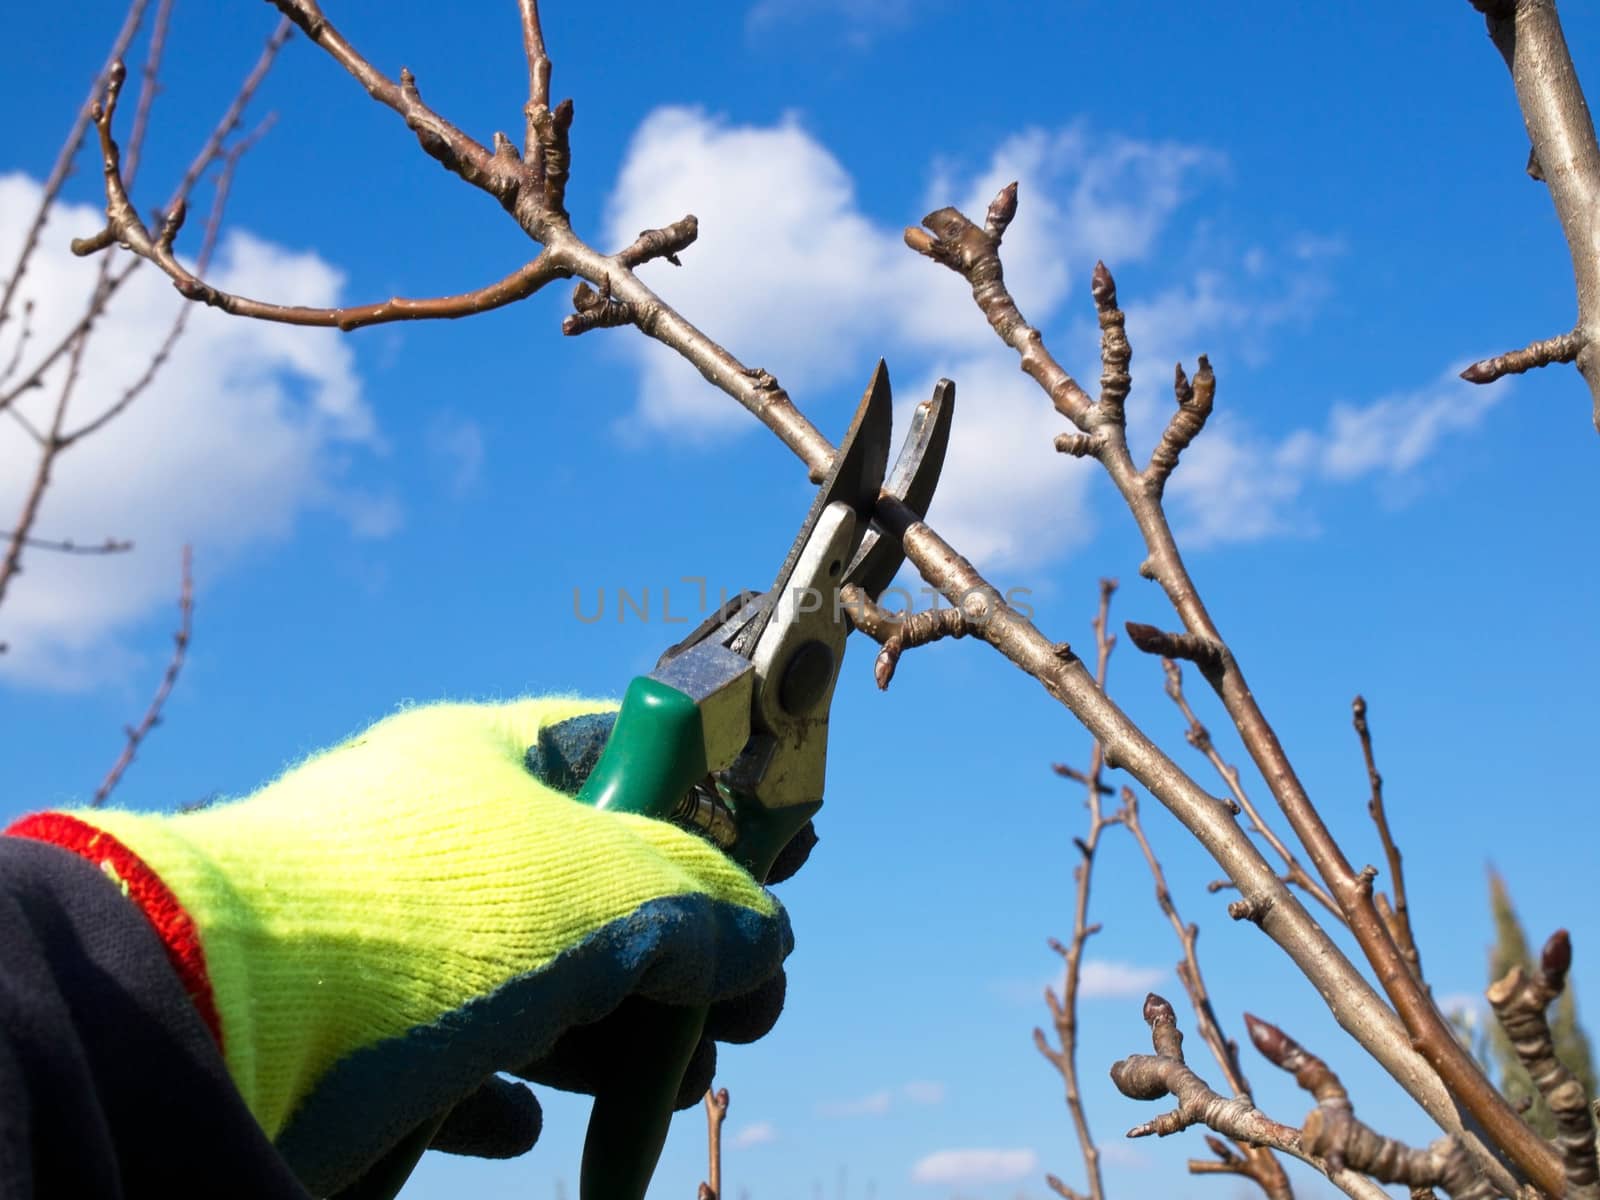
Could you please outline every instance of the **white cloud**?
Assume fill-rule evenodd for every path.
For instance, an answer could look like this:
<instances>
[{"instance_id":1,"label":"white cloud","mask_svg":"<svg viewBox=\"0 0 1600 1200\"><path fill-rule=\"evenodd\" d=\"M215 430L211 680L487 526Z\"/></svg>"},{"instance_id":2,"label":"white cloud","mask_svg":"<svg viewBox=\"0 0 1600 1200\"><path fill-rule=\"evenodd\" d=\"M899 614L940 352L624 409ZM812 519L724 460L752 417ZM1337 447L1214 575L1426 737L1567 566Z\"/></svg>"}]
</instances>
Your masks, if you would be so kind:
<instances>
[{"instance_id":1,"label":"white cloud","mask_svg":"<svg viewBox=\"0 0 1600 1200\"><path fill-rule=\"evenodd\" d=\"M249 321L197 307L184 337L154 385L114 423L60 455L34 533L89 542L110 536L134 540L133 554L92 559L31 552L0 609L0 624L11 651L0 659L0 675L14 683L60 687L88 686L117 674L129 664L122 636L176 598L180 544L194 542L200 580L213 576L247 547L285 537L308 507L332 509L360 536L381 536L398 526L401 511L393 497L348 488L341 481L351 453L382 451L381 441L361 391L351 352L336 333ZM146 265L129 278L90 341L72 412L73 426L107 406L141 373L182 302L163 276ZM46 228L20 293L35 302L31 347L47 346L76 320L96 265L70 256L65 243L98 227L104 219L89 206L61 205ZM221 288L320 306L336 302L343 281L337 270L314 254L288 251L241 232L226 238L212 272ZM12 522L36 465L36 446L9 422L0 432L0 519ZM25 175L0 175L0 262L11 262L40 187ZM18 403L35 424L47 421L56 391L46 386ZM0 357L8 357L18 324L10 322L0 338Z\"/></svg>"},{"instance_id":2,"label":"white cloud","mask_svg":"<svg viewBox=\"0 0 1600 1200\"><path fill-rule=\"evenodd\" d=\"M793 395L800 396L849 381L855 390L864 385L871 364L864 346L880 339L890 323L888 278L904 270L887 231L870 223L857 209L852 181L839 162L790 116L774 127L731 126L692 108L662 108L649 115L635 135L607 208L607 242L626 245L641 230L694 212L699 220L700 236L677 269L659 264L646 268L670 294L673 307L720 342L737 348L741 361L773 370ZM643 373L639 416L647 426L691 437L750 425L750 418L677 356L649 339L635 337L626 343Z\"/></svg>"},{"instance_id":3,"label":"white cloud","mask_svg":"<svg viewBox=\"0 0 1600 1200\"><path fill-rule=\"evenodd\" d=\"M889 1112L892 1105L892 1093L888 1090L881 1090L863 1096L839 1101L825 1102L817 1106L818 1115L830 1118L850 1118L866 1116L880 1116Z\"/></svg>"},{"instance_id":4,"label":"white cloud","mask_svg":"<svg viewBox=\"0 0 1600 1200\"><path fill-rule=\"evenodd\" d=\"M1336 405L1329 418L1321 459L1322 470L1329 479L1346 480L1368 473L1400 474L1416 466L1447 435L1474 429L1504 394L1504 389L1476 386L1460 380L1454 371L1423 390L1386 397L1364 407Z\"/></svg>"},{"instance_id":5,"label":"white cloud","mask_svg":"<svg viewBox=\"0 0 1600 1200\"><path fill-rule=\"evenodd\" d=\"M1452 370L1424 388L1388 395L1366 405L1335 404L1322 429L1299 429L1277 439L1263 438L1237 421L1224 418L1209 426L1183 456L1167 488L1178 515L1178 535L1190 545L1249 541L1276 534L1313 532L1315 523L1304 513L1303 494L1312 483L1341 484L1373 476L1393 481L1413 471L1449 437L1475 430L1510 388L1481 388L1460 381Z\"/></svg>"},{"instance_id":6,"label":"white cloud","mask_svg":"<svg viewBox=\"0 0 1600 1200\"><path fill-rule=\"evenodd\" d=\"M670 107L653 111L635 134L607 208L607 244L625 244L640 231L694 211L701 234L678 268L651 266L677 310L752 365L766 366L800 399L846 380L856 389L884 341L947 349L953 344L992 350L996 345L961 279L904 248L901 225L880 225L860 211L849 172L791 115L771 127L733 125L697 109ZM1096 137L1076 126L1058 132L1030 130L1001 142L984 168L964 180L950 164L939 165L927 194L930 207L953 202L979 216L1000 186L1015 179L1021 184L1022 205L1007 234L1008 285L1030 319L1041 322L1063 300L1071 281L1083 282L1097 253L1123 262L1144 258L1184 193L1187 179L1216 161L1206 151L1177 144ZM676 356L644 338L629 342L645 376L639 415L647 426L689 437L749 426L749 418Z\"/></svg>"},{"instance_id":7,"label":"white cloud","mask_svg":"<svg viewBox=\"0 0 1600 1200\"><path fill-rule=\"evenodd\" d=\"M1092 528L1084 498L1090 472L1052 449L1063 422L978 315L963 280L907 251L899 227L882 225L863 215L844 167L791 116L773 127L736 126L693 109L661 108L637 131L608 207L607 244L625 244L641 230L694 210L700 221L700 240L683 256L683 268L647 267L678 310L749 363L772 369L803 408L825 389L855 394L878 352L898 346L937 355L937 370L909 392L899 372L902 404L923 398L938 372L958 381L958 415L949 462L933 509L941 530L967 554L990 566L1038 563L1083 543ZM968 176L942 163L928 191L929 207L952 202L979 216L1000 186L1018 179L1023 202L1007 234L1008 285L1030 319L1042 324L1086 278L1096 255L1130 262L1148 255L1194 176L1215 169L1217 159L1199 148L1094 135L1077 125L1061 131L1030 130L1002 141L984 167ZM646 338L626 343L641 369L641 399L633 425L698 440L755 427L749 417L675 355Z\"/></svg>"},{"instance_id":8,"label":"white cloud","mask_svg":"<svg viewBox=\"0 0 1600 1200\"><path fill-rule=\"evenodd\" d=\"M943 1102L947 1094L947 1088L942 1082L922 1080L907 1082L901 1089L902 1094L913 1103L924 1105L936 1105Z\"/></svg>"},{"instance_id":9,"label":"white cloud","mask_svg":"<svg viewBox=\"0 0 1600 1200\"><path fill-rule=\"evenodd\" d=\"M735 1149L742 1149L773 1142L778 1138L775 1126L769 1122L756 1122L739 1128L730 1142Z\"/></svg>"},{"instance_id":10,"label":"white cloud","mask_svg":"<svg viewBox=\"0 0 1600 1200\"><path fill-rule=\"evenodd\" d=\"M982 1149L974 1148L937 1151L918 1160L912 1168L911 1177L914 1182L947 1185L979 1185L1014 1181L1036 1171L1038 1163L1037 1153L1029 1149Z\"/></svg>"},{"instance_id":11,"label":"white cloud","mask_svg":"<svg viewBox=\"0 0 1600 1200\"><path fill-rule=\"evenodd\" d=\"M1167 977L1167 969L1099 959L1086 959L1081 966L1079 993L1083 998L1120 998L1142 996Z\"/></svg>"}]
</instances>

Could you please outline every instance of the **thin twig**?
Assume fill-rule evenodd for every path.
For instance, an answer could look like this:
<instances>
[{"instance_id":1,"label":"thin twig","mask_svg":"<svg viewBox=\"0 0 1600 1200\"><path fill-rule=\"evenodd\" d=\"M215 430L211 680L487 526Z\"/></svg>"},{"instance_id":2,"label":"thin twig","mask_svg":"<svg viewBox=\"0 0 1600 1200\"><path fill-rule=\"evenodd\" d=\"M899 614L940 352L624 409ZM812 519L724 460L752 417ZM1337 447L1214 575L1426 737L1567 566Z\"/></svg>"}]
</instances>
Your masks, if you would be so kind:
<instances>
[{"instance_id":1,"label":"thin twig","mask_svg":"<svg viewBox=\"0 0 1600 1200\"><path fill-rule=\"evenodd\" d=\"M1365 699L1358 695L1352 703L1353 722L1361 747L1370 787L1369 814L1377 829L1385 854L1391 882L1392 908L1391 932L1412 973L1419 982L1423 981L1420 956L1411 924L1400 849L1394 839L1388 822L1384 802L1382 777L1376 767Z\"/></svg>"},{"instance_id":2,"label":"thin twig","mask_svg":"<svg viewBox=\"0 0 1600 1200\"><path fill-rule=\"evenodd\" d=\"M22 377L0 396L0 410L15 411L13 405L27 393L44 386L45 378L50 369L71 353L80 340L89 333L126 280L141 264L141 260L132 257L120 267L102 271L83 313L38 360L34 361Z\"/></svg>"},{"instance_id":3,"label":"thin twig","mask_svg":"<svg viewBox=\"0 0 1600 1200\"><path fill-rule=\"evenodd\" d=\"M1152 454L1144 474L1152 488L1159 492L1177 465L1181 453L1201 431L1212 410L1215 393L1215 376L1207 357L1203 354L1198 357L1198 371L1192 383L1185 374L1181 363L1175 366L1174 389L1177 407Z\"/></svg>"},{"instance_id":4,"label":"thin twig","mask_svg":"<svg viewBox=\"0 0 1600 1200\"><path fill-rule=\"evenodd\" d=\"M1291 850L1264 819L1243 788L1238 768L1224 760L1206 726L1201 722L1188 701L1182 687L1182 669L1174 659L1164 658L1162 664L1166 679L1165 690L1186 720L1185 740L1202 754L1225 783L1237 808L1246 815L1254 832L1263 838L1285 863L1285 882L1301 888L1342 924L1344 919L1333 899L1305 869Z\"/></svg>"},{"instance_id":5,"label":"thin twig","mask_svg":"<svg viewBox=\"0 0 1600 1200\"><path fill-rule=\"evenodd\" d=\"M92 807L102 807L131 764L140 745L161 720L163 709L183 667L191 637L193 608L192 556L190 546L184 545L182 556L182 578L179 602L180 612L180 625L174 636L174 650L159 684L143 716L137 725L125 727L125 744L117 759L100 784L91 803Z\"/></svg>"},{"instance_id":6,"label":"thin twig","mask_svg":"<svg viewBox=\"0 0 1600 1200\"><path fill-rule=\"evenodd\" d=\"M1552 364L1574 362L1585 343L1581 335L1575 330L1551 338L1535 341L1524 347L1473 363L1460 372L1460 379L1480 385L1509 375L1518 374Z\"/></svg>"},{"instance_id":7,"label":"thin twig","mask_svg":"<svg viewBox=\"0 0 1600 1200\"><path fill-rule=\"evenodd\" d=\"M729 1091L725 1088L714 1090L708 1088L703 1099L707 1117L708 1181L701 1183L698 1194L700 1200L720 1200L722 1193L722 1166L721 1153L722 1131L729 1107Z\"/></svg>"},{"instance_id":8,"label":"thin twig","mask_svg":"<svg viewBox=\"0 0 1600 1200\"><path fill-rule=\"evenodd\" d=\"M1140 847L1155 885L1157 904L1172 926L1184 954L1176 969L1190 1002L1200 1033L1218 1064L1234 1097L1253 1103L1251 1089L1240 1062L1237 1043L1223 1034L1200 968L1197 952L1198 925L1182 921L1165 880L1165 874L1139 819L1138 801L1132 789L1123 787L1119 819ZM1270 1200L1291 1200L1293 1190L1280 1162L1268 1147L1237 1141L1234 1153L1218 1154L1218 1163L1190 1161L1191 1173L1214 1173L1224 1170L1253 1180Z\"/></svg>"},{"instance_id":9,"label":"thin twig","mask_svg":"<svg viewBox=\"0 0 1600 1200\"><path fill-rule=\"evenodd\" d=\"M528 67L529 95L525 110L526 129L523 155L525 160L532 161L537 157L539 145L538 133L541 114L548 111L552 65L545 48L537 0L519 0L524 49Z\"/></svg>"},{"instance_id":10,"label":"thin twig","mask_svg":"<svg viewBox=\"0 0 1600 1200\"><path fill-rule=\"evenodd\" d=\"M180 214L193 190L210 166L221 158L230 177L226 140L238 127L246 107L265 78L293 27L281 19L223 114L190 163L163 211ZM110 259L102 260L101 279L84 313L54 346L29 368L25 376L0 396L0 410L9 409L25 392L42 385L46 373L83 337L87 336L125 280L145 261L137 256L129 258L119 269L110 268ZM96 105L104 98L113 71L121 68L120 60L113 59L101 80L97 81ZM243 141L248 144L261 135L266 123ZM95 119L95 104L89 105L87 119ZM218 184L225 196L226 183Z\"/></svg>"},{"instance_id":11,"label":"thin twig","mask_svg":"<svg viewBox=\"0 0 1600 1200\"><path fill-rule=\"evenodd\" d=\"M0 370L0 385L4 384L15 372L20 364L28 342L32 335L32 318L34 311L34 301L30 298L24 302L18 339L3 370Z\"/></svg>"},{"instance_id":12,"label":"thin twig","mask_svg":"<svg viewBox=\"0 0 1600 1200\"><path fill-rule=\"evenodd\" d=\"M196 310L190 305L180 305L167 333L139 377L123 391L122 395L104 411L73 431L62 436L61 445L63 449L98 431L128 408L154 381L186 329L189 315ZM196 262L197 271L203 273L214 253L239 160L271 126L273 119L270 113L253 132L223 153L223 166L214 189L212 203Z\"/></svg>"},{"instance_id":13,"label":"thin twig","mask_svg":"<svg viewBox=\"0 0 1600 1200\"><path fill-rule=\"evenodd\" d=\"M1091 744L1088 769L1082 773L1058 764L1056 773L1079 781L1085 788L1090 827L1084 835L1072 838L1080 856L1072 868L1075 883L1072 938L1065 947L1053 937L1048 944L1063 960L1061 997L1046 986L1045 999L1057 1035L1057 1046L1051 1047L1042 1029L1035 1027L1032 1038L1039 1053L1056 1068L1063 1080L1066 1104L1084 1161L1089 1200L1102 1200L1105 1194L1098 1146L1092 1135L1082 1097L1077 1066L1077 1006L1084 950L1089 938L1101 930L1100 923L1088 923L1088 910L1095 856L1105 828L1120 821L1120 814L1105 815L1101 798L1112 789L1103 782L1104 750L1098 740ZM1109 607L1117 582L1111 578L1099 580L1099 606L1093 622L1096 644L1096 684L1105 688L1109 659L1117 638L1109 630ZM1065 1200L1082 1200L1081 1196L1055 1175L1046 1175L1046 1185Z\"/></svg>"},{"instance_id":14,"label":"thin twig","mask_svg":"<svg viewBox=\"0 0 1600 1200\"><path fill-rule=\"evenodd\" d=\"M46 490L50 482L55 461L61 450L61 438L68 409L79 378L88 337L86 332L73 343L62 385L55 403L48 433L39 437L40 451L38 463L20 514L10 534L4 559L0 563L0 602L4 599L9 586L21 572L22 551L29 541ZM96 296L106 285L106 274L103 264L96 287ZM90 308L94 307L97 300L91 299Z\"/></svg>"},{"instance_id":15,"label":"thin twig","mask_svg":"<svg viewBox=\"0 0 1600 1200\"><path fill-rule=\"evenodd\" d=\"M1458 1138L1446 1136L1419 1150L1375 1131L1358 1120L1346 1089L1331 1067L1279 1028L1248 1013L1244 1016L1253 1045L1272 1063L1294 1076L1297 1084L1318 1102L1301 1127L1304 1150L1323 1158L1331 1170L1352 1169L1386 1182L1414 1187L1441 1187L1457 1200L1488 1200L1498 1194L1474 1167Z\"/></svg>"},{"instance_id":16,"label":"thin twig","mask_svg":"<svg viewBox=\"0 0 1600 1200\"><path fill-rule=\"evenodd\" d=\"M159 91L159 73L170 23L173 0L160 0L153 22L144 65L141 74L139 93L128 143L124 172L128 188L132 189L140 160L154 100Z\"/></svg>"},{"instance_id":17,"label":"thin twig","mask_svg":"<svg viewBox=\"0 0 1600 1200\"><path fill-rule=\"evenodd\" d=\"M223 157L225 143L242 125L244 113L273 66L280 51L293 32L292 23L286 18L281 18L265 41L256 61L241 82L227 108L189 165L162 211L169 213L186 200L210 165Z\"/></svg>"},{"instance_id":18,"label":"thin twig","mask_svg":"<svg viewBox=\"0 0 1600 1200\"><path fill-rule=\"evenodd\" d=\"M874 679L880 690L888 689L904 651L948 638L960 639L972 632L972 621L963 609L938 607L918 613L895 613L880 606L856 585L847 585L840 590L841 608L854 627L880 643L881 649L874 666Z\"/></svg>"},{"instance_id":19,"label":"thin twig","mask_svg":"<svg viewBox=\"0 0 1600 1200\"><path fill-rule=\"evenodd\" d=\"M1223 647L1216 639L1191 633L1178 633L1161 630L1154 626L1129 621L1125 624L1130 638L1142 652L1168 659L1179 659L1191 662L1210 680L1220 678L1225 666Z\"/></svg>"},{"instance_id":20,"label":"thin twig","mask_svg":"<svg viewBox=\"0 0 1600 1200\"><path fill-rule=\"evenodd\" d=\"M18 256L0 294L0 328L9 319L11 308L44 226L65 183L91 122L93 106L99 101L112 66L123 58L142 23L148 0L132 0L103 66L91 84L89 92L60 148L42 189L39 204L24 236Z\"/></svg>"},{"instance_id":21,"label":"thin twig","mask_svg":"<svg viewBox=\"0 0 1600 1200\"><path fill-rule=\"evenodd\" d=\"M1132 1099L1151 1101L1170 1094L1179 1106L1129 1130L1126 1137L1167 1136L1199 1124L1231 1138L1236 1144L1278 1150L1320 1170L1347 1195L1367 1200L1387 1200L1387 1193L1359 1173L1329 1162L1304 1146L1301 1131L1267 1116L1246 1096L1225 1097L1218 1094L1186 1063L1182 1048L1183 1036L1176 1023L1176 1015L1170 1003L1155 993L1147 995L1142 1012L1150 1030L1154 1055L1132 1055L1113 1064L1110 1077L1121 1092Z\"/></svg>"},{"instance_id":22,"label":"thin twig","mask_svg":"<svg viewBox=\"0 0 1600 1200\"><path fill-rule=\"evenodd\" d=\"M48 539L31 536L23 536L22 541L28 548L48 550L68 554L94 556L124 553L133 550L133 542L109 537L98 543L82 543L72 539ZM11 534L0 534L0 537L10 538Z\"/></svg>"}]
</instances>

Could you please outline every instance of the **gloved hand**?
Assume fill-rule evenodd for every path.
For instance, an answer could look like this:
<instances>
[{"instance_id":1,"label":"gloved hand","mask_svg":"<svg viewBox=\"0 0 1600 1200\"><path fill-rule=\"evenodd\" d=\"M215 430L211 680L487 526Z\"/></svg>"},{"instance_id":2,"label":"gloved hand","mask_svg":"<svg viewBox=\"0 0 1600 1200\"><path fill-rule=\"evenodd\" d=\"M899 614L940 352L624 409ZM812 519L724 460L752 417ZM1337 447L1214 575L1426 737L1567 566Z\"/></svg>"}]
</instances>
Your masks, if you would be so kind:
<instances>
[{"instance_id":1,"label":"gloved hand","mask_svg":"<svg viewBox=\"0 0 1600 1200\"><path fill-rule=\"evenodd\" d=\"M655 1014L712 1005L704 1036L744 1041L766 1032L782 1003L781 963L793 944L786 916L775 899L710 843L661 821L587 808L532 776L525 760L542 727L612 707L582 700L527 700L501 705L446 704L409 709L302 763L245 800L171 818L109 809L29 817L9 831L62 844L101 864L149 914L200 1011L217 1035L232 1079L262 1127L315 1195L345 1188L418 1128L433 1134L435 1145L460 1152L502 1154L524 1150L537 1134L539 1115L524 1092L493 1077L501 1071L587 1092L625 1081L629 1048ZM709 1039L695 1054L678 1099L692 1103L710 1080Z\"/></svg>"}]
</instances>

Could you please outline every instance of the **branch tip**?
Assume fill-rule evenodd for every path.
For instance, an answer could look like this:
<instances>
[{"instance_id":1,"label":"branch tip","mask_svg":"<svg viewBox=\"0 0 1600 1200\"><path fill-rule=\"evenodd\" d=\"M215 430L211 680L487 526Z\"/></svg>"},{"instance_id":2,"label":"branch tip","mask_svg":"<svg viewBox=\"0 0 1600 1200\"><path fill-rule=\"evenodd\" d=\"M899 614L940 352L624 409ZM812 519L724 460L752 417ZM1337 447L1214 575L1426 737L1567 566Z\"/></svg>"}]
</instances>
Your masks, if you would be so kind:
<instances>
[{"instance_id":1,"label":"branch tip","mask_svg":"<svg viewBox=\"0 0 1600 1200\"><path fill-rule=\"evenodd\" d=\"M1545 978L1547 984L1553 991L1560 991L1564 986L1564 982L1572 961L1572 951L1570 937L1566 929L1558 929L1546 942L1541 953L1541 971Z\"/></svg>"},{"instance_id":2,"label":"branch tip","mask_svg":"<svg viewBox=\"0 0 1600 1200\"><path fill-rule=\"evenodd\" d=\"M1001 189L988 207L985 222L985 230L998 244L1015 215L1018 207L1018 182L1014 181Z\"/></svg>"},{"instance_id":3,"label":"branch tip","mask_svg":"<svg viewBox=\"0 0 1600 1200\"><path fill-rule=\"evenodd\" d=\"M1508 375L1520 374L1552 364L1574 362L1588 343L1588 339L1578 329L1554 337L1533 342L1524 347L1473 363L1460 372L1460 378L1472 384L1486 384Z\"/></svg>"},{"instance_id":4,"label":"branch tip","mask_svg":"<svg viewBox=\"0 0 1600 1200\"><path fill-rule=\"evenodd\" d=\"M1098 309L1115 308L1117 303L1116 285L1113 277L1103 260L1096 263L1091 279L1091 294Z\"/></svg>"},{"instance_id":5,"label":"branch tip","mask_svg":"<svg viewBox=\"0 0 1600 1200\"><path fill-rule=\"evenodd\" d=\"M1194 663L1198 669L1210 679L1221 674L1225 667L1225 652L1218 642L1202 635L1164 631L1154 626L1130 621L1125 623L1125 629L1136 647L1143 652L1169 659L1180 659Z\"/></svg>"}]
</instances>

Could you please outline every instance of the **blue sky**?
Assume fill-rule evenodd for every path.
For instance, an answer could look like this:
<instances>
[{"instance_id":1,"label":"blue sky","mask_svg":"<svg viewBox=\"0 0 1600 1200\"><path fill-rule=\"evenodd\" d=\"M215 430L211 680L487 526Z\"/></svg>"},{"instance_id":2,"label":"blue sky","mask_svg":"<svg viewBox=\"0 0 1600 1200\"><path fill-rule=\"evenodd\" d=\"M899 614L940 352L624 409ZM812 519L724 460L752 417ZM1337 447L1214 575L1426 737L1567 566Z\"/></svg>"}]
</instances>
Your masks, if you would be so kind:
<instances>
[{"instance_id":1,"label":"blue sky","mask_svg":"<svg viewBox=\"0 0 1600 1200\"><path fill-rule=\"evenodd\" d=\"M1481 990L1488 937L1483 867L1505 872L1534 939L1570 927L1580 1006L1600 992L1591 943L1596 648L1593 531L1600 451L1581 380L1564 367L1476 391L1452 379L1463 363L1571 327L1571 268L1545 192L1522 174L1527 146L1505 71L1468 4L1392 6L1379 18L1328 5L788 3L608 8L550 2L545 20L558 94L575 96L573 220L602 249L693 210L702 233L681 267L649 266L649 282L744 361L773 369L821 430L836 438L880 353L906 401L949 374L960 388L957 439L932 522L1002 587L1027 587L1045 633L1087 647L1099 576L1121 578L1114 617L1171 624L1115 496L1091 468L1050 451L1061 423L981 321L959 279L902 248L899 229L947 202L977 216L1000 183L1022 180L1006 266L1020 304L1082 381L1098 375L1089 273L1098 255L1115 271L1134 346L1133 438L1146 449L1168 410L1171 363L1208 352L1219 376L1217 412L1168 491L1192 570L1316 801L1357 862L1379 859L1348 702L1367 695L1431 985L1442 995ZM118 795L155 809L252 788L288 762L415 698L618 693L682 631L661 621L661 590L767 585L809 500L804 473L784 447L686 367L626 330L562 339L563 287L474 321L378 328L347 337L196 316L164 379L114 428L64 458L38 527L45 537L131 537L138 549L116 560L31 558L0 613L1 818L92 794L169 652L181 544L196 545L195 645L177 692ZM822 847L784 894L798 934L786 1017L762 1044L727 1051L729 1195L900 1199L1043 1197L1045 1170L1083 1182L1058 1080L1029 1044L1055 964L1044 939L1067 934L1081 795L1048 767L1088 755L1072 719L985 646L968 640L909 655L886 696L871 687L869 647L853 649L836 702ZM493 204L435 166L331 61L297 39L260 94L279 123L241 166L218 278L275 299L319 304L458 291L506 274L533 251ZM1099 867L1081 1065L1113 1195L1236 1196L1244 1186L1183 1173L1199 1135L1124 1145L1120 1132L1154 1113L1111 1089L1105 1068L1148 1045L1138 1003L1149 986L1178 998L1174 944L1133 846L1112 832ZM1203 888L1216 871L1156 803L1143 807L1231 1035L1244 1009L1279 1022L1341 1070L1364 1118L1422 1142L1429 1126L1343 1035L1275 948ZM346 33L386 71L411 66L428 101L478 138L517 127L525 83L513 5L436 6L328 4ZM117 4L21 7L0 55L0 110L17 115L0 159L0 262L116 25ZM161 200L272 27L265 4L181 4L143 176L144 204ZM574 1195L583 1107L548 1094L545 1139L516 1164L429 1160L408 1197ZM95 227L98 180L87 156L30 279L43 326L62 319L92 272L62 247ZM87 368L86 394L115 394L177 302L148 270L127 292ZM1210 787L1151 661L1123 646L1112 665L1113 695ZM688 1196L704 1170L700 1114L676 1124L651 1196ZM1248 1049L1245 1063L1263 1108L1297 1123L1307 1104ZM1563 14L1579 72L1593 73L1600 18L1574 4ZM0 429L0 505L16 508L27 445ZM616 589L651 589L652 620L617 619ZM1231 761L1243 759L1215 704L1189 688Z\"/></svg>"}]
</instances>

